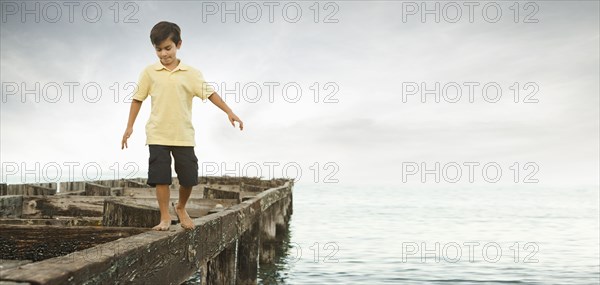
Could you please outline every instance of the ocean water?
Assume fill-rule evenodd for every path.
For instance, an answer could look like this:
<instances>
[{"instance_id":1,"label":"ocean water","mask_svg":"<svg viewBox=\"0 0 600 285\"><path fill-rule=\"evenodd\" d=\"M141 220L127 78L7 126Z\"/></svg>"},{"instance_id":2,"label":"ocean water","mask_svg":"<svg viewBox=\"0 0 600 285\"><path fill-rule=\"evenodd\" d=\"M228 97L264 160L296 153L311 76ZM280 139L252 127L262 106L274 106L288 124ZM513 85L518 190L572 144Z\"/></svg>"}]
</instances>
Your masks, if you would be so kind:
<instances>
[{"instance_id":1,"label":"ocean water","mask_svg":"<svg viewBox=\"0 0 600 285\"><path fill-rule=\"evenodd\" d=\"M506 188L487 185L482 187L458 187L412 188L407 186L391 187L362 187L337 184L299 184L294 187L294 211L287 236L280 249L276 263L270 266L262 266L259 271L259 284L600 284L600 220L598 187L576 188L544 188L540 186L518 186Z\"/></svg>"},{"instance_id":2,"label":"ocean water","mask_svg":"<svg viewBox=\"0 0 600 285\"><path fill-rule=\"evenodd\" d=\"M261 284L600 284L599 203L598 188L568 189L546 189L539 187L498 188L491 186L463 188L442 188L379 187L369 188L342 185L297 185L294 190L294 213L291 220L286 255L274 266L260 269Z\"/></svg>"}]
</instances>

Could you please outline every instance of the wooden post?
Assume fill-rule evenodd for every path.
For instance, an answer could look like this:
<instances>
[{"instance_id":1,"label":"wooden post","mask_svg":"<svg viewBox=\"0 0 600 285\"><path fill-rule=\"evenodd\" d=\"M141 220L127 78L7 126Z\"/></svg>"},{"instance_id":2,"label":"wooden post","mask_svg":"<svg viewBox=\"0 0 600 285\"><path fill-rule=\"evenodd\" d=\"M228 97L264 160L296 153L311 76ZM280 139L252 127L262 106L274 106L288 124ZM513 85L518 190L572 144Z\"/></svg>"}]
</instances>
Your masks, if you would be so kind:
<instances>
[{"instance_id":1,"label":"wooden post","mask_svg":"<svg viewBox=\"0 0 600 285\"><path fill-rule=\"evenodd\" d=\"M275 210L275 218L276 236L276 240L280 241L283 240L287 232L287 229L288 225L286 219L287 205L286 204L287 197L286 197L277 202L272 206Z\"/></svg>"},{"instance_id":2,"label":"wooden post","mask_svg":"<svg viewBox=\"0 0 600 285\"><path fill-rule=\"evenodd\" d=\"M236 260L235 256L236 252L236 246L235 242L232 242L222 251L215 257L210 260L208 264L207 280L207 284L211 285L213 284L217 285L234 284L235 280L235 274Z\"/></svg>"},{"instance_id":3,"label":"wooden post","mask_svg":"<svg viewBox=\"0 0 600 285\"><path fill-rule=\"evenodd\" d=\"M281 200L282 204L282 211L284 223L288 224L291 217L292 211L292 195L291 193Z\"/></svg>"},{"instance_id":4,"label":"wooden post","mask_svg":"<svg viewBox=\"0 0 600 285\"><path fill-rule=\"evenodd\" d=\"M274 262L276 243L276 228L274 210L274 204L262 213L260 220L260 248L259 261L261 264L270 263Z\"/></svg>"},{"instance_id":5,"label":"wooden post","mask_svg":"<svg viewBox=\"0 0 600 285\"><path fill-rule=\"evenodd\" d=\"M203 260L200 264L199 268L200 276L200 280L199 284L207 284L208 263L209 262L204 261Z\"/></svg>"},{"instance_id":6,"label":"wooden post","mask_svg":"<svg viewBox=\"0 0 600 285\"><path fill-rule=\"evenodd\" d=\"M293 193L290 192L288 196L288 201L289 201L287 214L287 218L288 220L290 219L292 214L293 214Z\"/></svg>"},{"instance_id":7,"label":"wooden post","mask_svg":"<svg viewBox=\"0 0 600 285\"><path fill-rule=\"evenodd\" d=\"M237 273L236 284L241 285L257 284L259 250L259 221L256 221L251 225L249 229L244 232L239 239L238 244Z\"/></svg>"}]
</instances>

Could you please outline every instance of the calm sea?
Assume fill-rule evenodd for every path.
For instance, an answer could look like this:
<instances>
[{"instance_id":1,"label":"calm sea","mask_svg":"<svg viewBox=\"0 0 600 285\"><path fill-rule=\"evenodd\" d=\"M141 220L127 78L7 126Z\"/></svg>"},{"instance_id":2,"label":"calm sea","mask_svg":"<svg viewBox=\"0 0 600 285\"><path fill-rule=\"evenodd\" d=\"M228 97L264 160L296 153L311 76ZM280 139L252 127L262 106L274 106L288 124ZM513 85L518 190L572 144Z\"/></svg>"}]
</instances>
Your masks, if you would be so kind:
<instances>
[{"instance_id":1,"label":"calm sea","mask_svg":"<svg viewBox=\"0 0 600 285\"><path fill-rule=\"evenodd\" d=\"M294 187L294 211L290 224L289 233L280 250L276 265L260 267L259 284L506 284L600 284L600 237L599 189L595 187L552 189L539 186L506 188L491 186L465 188L363 187L335 184L331 185L299 184ZM198 284L193 278L185 284Z\"/></svg>"}]
</instances>

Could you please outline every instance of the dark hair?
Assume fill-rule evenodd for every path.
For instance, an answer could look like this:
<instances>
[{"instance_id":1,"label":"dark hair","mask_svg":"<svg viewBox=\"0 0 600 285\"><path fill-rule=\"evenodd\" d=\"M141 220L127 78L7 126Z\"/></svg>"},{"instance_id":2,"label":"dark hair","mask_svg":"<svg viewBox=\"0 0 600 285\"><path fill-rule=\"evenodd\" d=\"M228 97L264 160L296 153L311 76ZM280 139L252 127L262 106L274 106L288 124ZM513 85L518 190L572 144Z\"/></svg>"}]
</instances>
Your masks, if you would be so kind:
<instances>
[{"instance_id":1,"label":"dark hair","mask_svg":"<svg viewBox=\"0 0 600 285\"><path fill-rule=\"evenodd\" d=\"M154 26L151 31L150 36L151 41L154 46L158 46L160 43L169 38L177 45L181 40L181 35L180 37L181 30L177 24L165 21L161 21Z\"/></svg>"}]
</instances>

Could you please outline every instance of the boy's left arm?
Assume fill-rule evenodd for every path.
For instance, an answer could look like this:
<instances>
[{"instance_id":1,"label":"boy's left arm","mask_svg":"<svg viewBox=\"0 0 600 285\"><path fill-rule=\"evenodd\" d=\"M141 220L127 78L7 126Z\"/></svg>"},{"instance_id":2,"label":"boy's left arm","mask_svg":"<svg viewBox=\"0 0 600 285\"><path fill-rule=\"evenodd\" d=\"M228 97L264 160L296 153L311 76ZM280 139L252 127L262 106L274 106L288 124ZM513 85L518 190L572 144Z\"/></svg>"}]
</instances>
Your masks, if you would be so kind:
<instances>
[{"instance_id":1,"label":"boy's left arm","mask_svg":"<svg viewBox=\"0 0 600 285\"><path fill-rule=\"evenodd\" d=\"M228 118L231 123L233 127L235 127L235 123L233 122L238 121L240 130L243 130L243 123L233 112L217 93L218 92L213 92L209 97L209 99L212 103L223 111L228 115Z\"/></svg>"}]
</instances>

